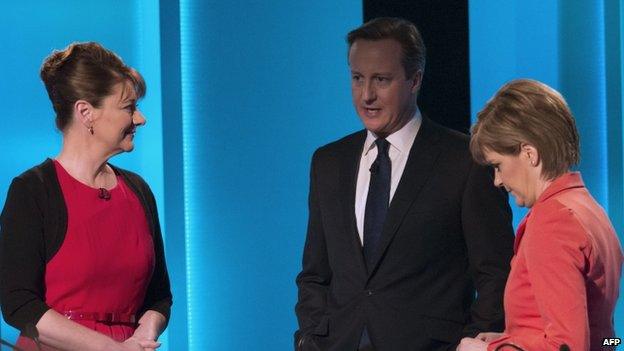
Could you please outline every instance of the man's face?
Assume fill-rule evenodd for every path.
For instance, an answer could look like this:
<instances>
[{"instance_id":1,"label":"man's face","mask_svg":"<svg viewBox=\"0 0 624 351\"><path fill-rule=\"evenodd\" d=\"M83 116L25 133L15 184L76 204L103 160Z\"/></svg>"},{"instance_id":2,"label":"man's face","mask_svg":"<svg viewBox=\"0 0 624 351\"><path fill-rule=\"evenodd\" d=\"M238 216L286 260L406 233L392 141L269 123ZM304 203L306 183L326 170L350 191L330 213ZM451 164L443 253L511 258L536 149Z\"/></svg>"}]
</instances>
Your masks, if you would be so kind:
<instances>
[{"instance_id":1,"label":"man's face","mask_svg":"<svg viewBox=\"0 0 624 351\"><path fill-rule=\"evenodd\" d=\"M402 62L402 51L401 46L395 39L385 39L373 41L358 39L352 45L349 52L349 64L351 71L351 83L353 104L359 116L366 128L381 137L385 137L399 130L413 115L416 109L416 98L420 85L422 74L419 70L413 77L406 77Z\"/></svg>"}]
</instances>

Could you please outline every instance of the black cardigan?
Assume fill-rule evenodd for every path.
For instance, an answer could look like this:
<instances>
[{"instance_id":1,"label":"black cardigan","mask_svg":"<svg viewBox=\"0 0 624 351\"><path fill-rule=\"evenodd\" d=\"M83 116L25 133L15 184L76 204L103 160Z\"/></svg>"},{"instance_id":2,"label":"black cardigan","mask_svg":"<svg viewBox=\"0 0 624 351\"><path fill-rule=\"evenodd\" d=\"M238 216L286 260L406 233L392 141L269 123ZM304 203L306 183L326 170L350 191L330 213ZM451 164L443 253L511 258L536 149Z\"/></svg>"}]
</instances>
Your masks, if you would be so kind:
<instances>
[{"instance_id":1,"label":"black cardigan","mask_svg":"<svg viewBox=\"0 0 624 351\"><path fill-rule=\"evenodd\" d=\"M45 289L44 280L46 265L60 248L64 240L67 228L67 210L53 161L47 158L43 163L30 169L13 179L9 189L4 208L0 217L0 303L3 316L7 323L21 330L29 323L36 324L42 316L50 307L45 304ZM155 199L149 187L141 177L134 173L112 166L116 174L121 175L128 186L137 196L144 209L153 240L155 253L155 267L140 314L148 310L154 310L160 312L169 320L172 299Z\"/></svg>"}]
</instances>

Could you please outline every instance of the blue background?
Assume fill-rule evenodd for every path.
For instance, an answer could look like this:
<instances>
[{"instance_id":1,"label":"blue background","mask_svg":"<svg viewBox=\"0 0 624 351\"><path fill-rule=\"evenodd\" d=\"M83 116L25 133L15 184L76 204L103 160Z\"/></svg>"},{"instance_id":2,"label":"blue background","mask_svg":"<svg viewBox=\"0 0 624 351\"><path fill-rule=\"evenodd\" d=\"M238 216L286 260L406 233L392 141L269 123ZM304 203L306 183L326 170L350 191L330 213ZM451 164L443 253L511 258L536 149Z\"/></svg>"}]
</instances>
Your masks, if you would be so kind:
<instances>
[{"instance_id":1,"label":"blue background","mask_svg":"<svg viewBox=\"0 0 624 351\"><path fill-rule=\"evenodd\" d=\"M97 41L116 52L145 76L149 92L139 106L148 118L148 124L137 132L135 152L114 157L112 163L138 172L150 183L159 203L174 297L173 318L163 338L163 350L291 350L296 296L295 277L298 272L305 233L309 161L314 148L361 128L351 105L345 34L362 22L362 1L206 1L113 1L73 0L60 3L33 1L4 3L0 15L0 33L4 33L2 43L0 91L3 116L0 120L0 203L13 176L59 151L61 136L54 128L54 114L38 74L42 60L54 49L61 49L73 41ZM623 233L622 146L621 3L613 0L591 1L470 1L470 58L472 118L501 85L512 78L528 77L540 80L562 91L575 114L582 139L582 160L580 168L590 190L609 213L619 233ZM14 341L17 332L2 322L0 336ZM622 302L615 317L619 333L624 329ZM525 212L515 207L515 224Z\"/></svg>"}]
</instances>

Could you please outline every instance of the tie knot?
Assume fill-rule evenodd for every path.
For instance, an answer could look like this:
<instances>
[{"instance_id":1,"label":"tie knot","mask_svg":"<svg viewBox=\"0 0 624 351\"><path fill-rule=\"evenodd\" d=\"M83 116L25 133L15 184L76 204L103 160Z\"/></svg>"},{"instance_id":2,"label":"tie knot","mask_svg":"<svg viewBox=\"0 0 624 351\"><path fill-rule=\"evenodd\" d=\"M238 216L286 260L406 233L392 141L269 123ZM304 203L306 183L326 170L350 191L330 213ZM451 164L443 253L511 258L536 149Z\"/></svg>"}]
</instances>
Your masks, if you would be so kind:
<instances>
[{"instance_id":1,"label":"tie knot","mask_svg":"<svg viewBox=\"0 0 624 351\"><path fill-rule=\"evenodd\" d=\"M375 140L378 150L378 154L386 154L387 156L390 143L384 138L379 138Z\"/></svg>"}]
</instances>

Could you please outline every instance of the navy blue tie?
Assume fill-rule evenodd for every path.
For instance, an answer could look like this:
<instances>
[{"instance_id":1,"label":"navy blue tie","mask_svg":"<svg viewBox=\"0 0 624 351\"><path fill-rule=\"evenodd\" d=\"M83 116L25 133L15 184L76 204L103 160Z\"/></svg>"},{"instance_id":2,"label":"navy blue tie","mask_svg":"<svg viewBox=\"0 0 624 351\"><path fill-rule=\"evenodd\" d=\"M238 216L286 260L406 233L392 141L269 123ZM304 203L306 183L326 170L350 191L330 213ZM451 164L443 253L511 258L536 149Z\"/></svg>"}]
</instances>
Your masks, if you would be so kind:
<instances>
[{"instance_id":1,"label":"navy blue tie","mask_svg":"<svg viewBox=\"0 0 624 351\"><path fill-rule=\"evenodd\" d=\"M391 161L388 154L390 142L382 138L378 138L375 142L377 146L377 157L370 169L371 174L367 200L365 209L363 243L363 253L369 270L373 269L372 264L373 257L377 251L388 209L390 195L391 177Z\"/></svg>"},{"instance_id":2,"label":"navy blue tie","mask_svg":"<svg viewBox=\"0 0 624 351\"><path fill-rule=\"evenodd\" d=\"M373 269L373 259L376 252L377 251L388 209L391 183L391 161L388 154L390 142L382 138L378 138L375 142L377 146L378 155L370 169L371 174L367 199L366 204L364 221L363 250L364 257L369 271ZM370 338L367 327L365 326L362 333L358 350L374 350Z\"/></svg>"}]
</instances>

